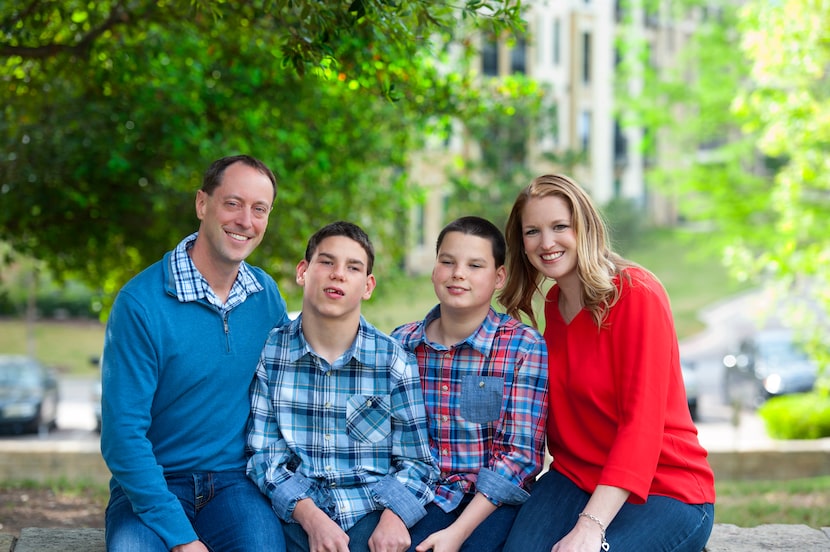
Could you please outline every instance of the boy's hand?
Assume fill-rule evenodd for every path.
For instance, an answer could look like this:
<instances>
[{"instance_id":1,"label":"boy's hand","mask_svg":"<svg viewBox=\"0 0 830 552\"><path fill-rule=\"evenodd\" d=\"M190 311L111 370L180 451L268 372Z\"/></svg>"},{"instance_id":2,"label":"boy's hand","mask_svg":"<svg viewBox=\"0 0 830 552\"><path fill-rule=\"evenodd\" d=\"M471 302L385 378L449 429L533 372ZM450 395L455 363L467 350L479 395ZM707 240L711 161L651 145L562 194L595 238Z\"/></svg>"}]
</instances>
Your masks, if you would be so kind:
<instances>
[{"instance_id":1,"label":"boy's hand","mask_svg":"<svg viewBox=\"0 0 830 552\"><path fill-rule=\"evenodd\" d=\"M411 544L411 540L409 532L405 524L392 510L386 509L382 513L379 521L374 531L368 541L369 548L371 552L403 552L407 550Z\"/></svg>"},{"instance_id":2,"label":"boy's hand","mask_svg":"<svg viewBox=\"0 0 830 552\"><path fill-rule=\"evenodd\" d=\"M307 498L299 501L296 506L293 515L303 528L308 536L309 552L349 552L348 543L350 538L340 526L319 509L312 500Z\"/></svg>"},{"instance_id":3,"label":"boy's hand","mask_svg":"<svg viewBox=\"0 0 830 552\"><path fill-rule=\"evenodd\" d=\"M447 528L436 532L430 535L416 547L416 552L426 552L430 550L434 552L457 552L466 540L466 536L460 532L457 528L451 525Z\"/></svg>"}]
</instances>

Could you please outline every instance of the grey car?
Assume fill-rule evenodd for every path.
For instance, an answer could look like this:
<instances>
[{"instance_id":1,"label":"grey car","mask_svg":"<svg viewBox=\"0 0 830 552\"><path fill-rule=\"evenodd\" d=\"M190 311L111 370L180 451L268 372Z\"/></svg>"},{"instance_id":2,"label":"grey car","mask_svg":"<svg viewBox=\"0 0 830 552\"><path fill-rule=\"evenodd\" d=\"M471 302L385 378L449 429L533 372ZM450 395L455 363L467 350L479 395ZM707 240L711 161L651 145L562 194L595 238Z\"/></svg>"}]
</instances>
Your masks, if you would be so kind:
<instances>
[{"instance_id":1,"label":"grey car","mask_svg":"<svg viewBox=\"0 0 830 552\"><path fill-rule=\"evenodd\" d=\"M23 433L46 432L56 428L59 397L57 376L54 372L33 358L21 355L0 355L0 431L17 434Z\"/></svg>"},{"instance_id":2,"label":"grey car","mask_svg":"<svg viewBox=\"0 0 830 552\"><path fill-rule=\"evenodd\" d=\"M724 399L727 404L738 405L751 408L757 407L770 398L776 396L809 391L813 389L818 373L817 365L810 359L798 344L792 331L788 329L766 329L758 332L741 342L737 351L724 357L723 362L724 370L723 389Z\"/></svg>"}]
</instances>

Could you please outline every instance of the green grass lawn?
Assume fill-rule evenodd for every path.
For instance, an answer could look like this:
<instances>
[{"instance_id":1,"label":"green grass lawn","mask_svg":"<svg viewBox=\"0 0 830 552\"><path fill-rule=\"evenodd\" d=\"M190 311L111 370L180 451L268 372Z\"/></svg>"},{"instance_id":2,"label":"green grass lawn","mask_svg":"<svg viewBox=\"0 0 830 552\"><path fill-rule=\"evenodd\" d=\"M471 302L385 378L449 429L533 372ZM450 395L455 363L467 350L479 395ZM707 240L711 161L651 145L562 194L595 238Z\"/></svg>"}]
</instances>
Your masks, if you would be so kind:
<instances>
[{"instance_id":1,"label":"green grass lawn","mask_svg":"<svg viewBox=\"0 0 830 552\"><path fill-rule=\"evenodd\" d=\"M660 279L666 289L671 301L677 332L680 339L691 336L702 330L703 326L697 315L701 309L730 296L749 289L749 285L737 282L729 277L719 258L709 251L708 245L709 238L707 234L676 231L653 231L646 234L625 256L651 270Z\"/></svg>"},{"instance_id":2,"label":"green grass lawn","mask_svg":"<svg viewBox=\"0 0 830 552\"><path fill-rule=\"evenodd\" d=\"M743 527L752 527L763 524L777 523L786 524L803 524L817 529L828 526L830 518L830 476L784 481L716 481L717 499L715 509L715 523L728 523Z\"/></svg>"},{"instance_id":3,"label":"green grass lawn","mask_svg":"<svg viewBox=\"0 0 830 552\"><path fill-rule=\"evenodd\" d=\"M27 354L32 351L34 356L47 365L53 367L63 374L89 375L97 373L97 368L90 363L91 357L100 357L103 344L104 326L96 321L62 321L44 320L38 321L31 327L20 319L0 319L0 353Z\"/></svg>"}]
</instances>

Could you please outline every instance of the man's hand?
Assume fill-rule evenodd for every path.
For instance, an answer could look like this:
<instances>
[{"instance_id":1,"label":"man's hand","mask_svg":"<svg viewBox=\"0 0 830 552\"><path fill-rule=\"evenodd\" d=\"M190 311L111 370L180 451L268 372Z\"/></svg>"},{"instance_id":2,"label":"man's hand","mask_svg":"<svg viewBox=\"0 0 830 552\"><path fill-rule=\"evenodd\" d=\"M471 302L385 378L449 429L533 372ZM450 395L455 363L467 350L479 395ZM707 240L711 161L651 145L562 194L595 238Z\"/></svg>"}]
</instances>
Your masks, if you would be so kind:
<instances>
[{"instance_id":1,"label":"man's hand","mask_svg":"<svg viewBox=\"0 0 830 552\"><path fill-rule=\"evenodd\" d=\"M188 543L184 544L175 546L171 549L171 552L209 552L206 546L198 540Z\"/></svg>"},{"instance_id":2,"label":"man's hand","mask_svg":"<svg viewBox=\"0 0 830 552\"><path fill-rule=\"evenodd\" d=\"M349 552L348 543L350 538L336 523L314 504L313 500L307 498L299 501L296 506L293 515L303 528L308 536L310 552Z\"/></svg>"},{"instance_id":3,"label":"man's hand","mask_svg":"<svg viewBox=\"0 0 830 552\"><path fill-rule=\"evenodd\" d=\"M411 544L411 540L409 532L405 524L392 510L387 509L382 512L379 522L368 541L368 545L371 552L403 552L407 550Z\"/></svg>"}]
</instances>

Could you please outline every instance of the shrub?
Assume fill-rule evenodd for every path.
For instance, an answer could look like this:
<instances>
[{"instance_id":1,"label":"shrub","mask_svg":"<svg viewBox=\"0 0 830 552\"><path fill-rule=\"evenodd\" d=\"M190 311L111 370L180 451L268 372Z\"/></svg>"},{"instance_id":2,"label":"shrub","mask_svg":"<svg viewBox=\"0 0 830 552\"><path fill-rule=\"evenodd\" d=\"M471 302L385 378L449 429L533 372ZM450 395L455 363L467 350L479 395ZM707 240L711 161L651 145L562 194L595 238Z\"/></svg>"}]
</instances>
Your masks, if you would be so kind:
<instances>
[{"instance_id":1,"label":"shrub","mask_svg":"<svg viewBox=\"0 0 830 552\"><path fill-rule=\"evenodd\" d=\"M813 392L807 393L781 396L772 398L759 408L758 413L764 422L768 434L772 437L778 439L816 439L830 436L830 397L824 393Z\"/></svg>"}]
</instances>

